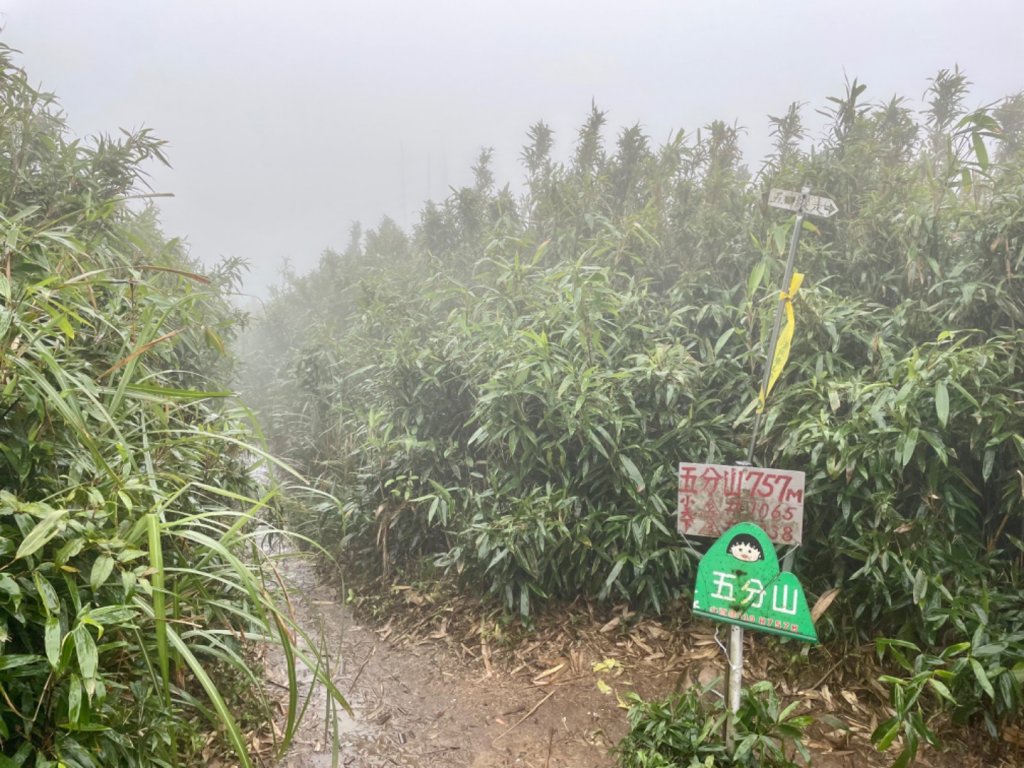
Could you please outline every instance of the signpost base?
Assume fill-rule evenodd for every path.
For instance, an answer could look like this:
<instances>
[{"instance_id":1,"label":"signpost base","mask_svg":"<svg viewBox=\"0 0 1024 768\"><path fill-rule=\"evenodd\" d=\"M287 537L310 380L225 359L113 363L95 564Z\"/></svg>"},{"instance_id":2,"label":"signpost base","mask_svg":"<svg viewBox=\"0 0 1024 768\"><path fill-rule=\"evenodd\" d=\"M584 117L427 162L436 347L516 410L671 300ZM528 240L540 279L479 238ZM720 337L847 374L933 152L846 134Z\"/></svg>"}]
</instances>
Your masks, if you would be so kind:
<instances>
[{"instance_id":1,"label":"signpost base","mask_svg":"<svg viewBox=\"0 0 1024 768\"><path fill-rule=\"evenodd\" d=\"M766 532L754 523L744 522L733 526L714 543L699 563L694 591L693 615L731 624L728 648L721 646L728 656L728 670L725 689L725 702L728 708L725 724L725 743L730 751L734 748L738 713L741 703L743 676L743 650L744 628L817 643L817 636L802 586L793 574L780 571L777 554Z\"/></svg>"},{"instance_id":2,"label":"signpost base","mask_svg":"<svg viewBox=\"0 0 1024 768\"><path fill-rule=\"evenodd\" d=\"M727 702L730 713L726 720L726 731L725 735L727 749L732 750L734 745L735 719L739 709L741 701L743 658L743 628L733 624L730 628L729 647L729 673L727 681Z\"/></svg>"}]
</instances>

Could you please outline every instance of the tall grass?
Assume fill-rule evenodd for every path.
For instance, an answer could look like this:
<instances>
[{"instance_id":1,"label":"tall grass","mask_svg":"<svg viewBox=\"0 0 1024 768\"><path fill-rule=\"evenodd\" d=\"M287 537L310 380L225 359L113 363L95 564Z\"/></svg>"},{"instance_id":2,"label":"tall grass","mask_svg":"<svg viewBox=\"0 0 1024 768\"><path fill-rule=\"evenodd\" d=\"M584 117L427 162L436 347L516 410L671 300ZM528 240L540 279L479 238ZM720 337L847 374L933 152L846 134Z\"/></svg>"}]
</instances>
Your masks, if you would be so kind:
<instances>
[{"instance_id":1,"label":"tall grass","mask_svg":"<svg viewBox=\"0 0 1024 768\"><path fill-rule=\"evenodd\" d=\"M231 369L223 350L242 320L226 298L237 277L237 263L204 273L159 232L154 209L128 206L142 184L142 163L162 159L162 144L145 131L83 143L68 137L54 98L34 90L3 47L0 58L0 546L0 766L163 766L195 763L211 731L219 731L241 765L252 766L246 731L275 717L275 704L265 693L251 653L256 643L275 642L291 648L296 627L265 579L263 553L253 545L254 524L273 496L249 479L253 435L247 414L234 405L223 385ZM297 702L291 698L280 750L294 735ZM295 652L286 654L289 681L295 687L295 665L316 662ZM331 695L344 706L340 692L330 685Z\"/></svg>"}]
</instances>

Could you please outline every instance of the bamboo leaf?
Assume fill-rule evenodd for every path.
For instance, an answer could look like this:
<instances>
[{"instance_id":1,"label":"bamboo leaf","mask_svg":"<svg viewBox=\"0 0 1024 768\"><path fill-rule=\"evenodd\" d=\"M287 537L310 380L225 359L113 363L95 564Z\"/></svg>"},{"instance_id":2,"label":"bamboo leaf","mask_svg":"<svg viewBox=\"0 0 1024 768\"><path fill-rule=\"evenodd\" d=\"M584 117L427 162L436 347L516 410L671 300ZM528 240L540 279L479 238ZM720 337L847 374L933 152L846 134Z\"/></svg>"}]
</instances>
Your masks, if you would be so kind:
<instances>
[{"instance_id":1,"label":"bamboo leaf","mask_svg":"<svg viewBox=\"0 0 1024 768\"><path fill-rule=\"evenodd\" d=\"M104 554L100 554L96 559L93 564L90 575L90 585L94 591L98 589L106 582L114 568L114 560L110 555Z\"/></svg>"},{"instance_id":2,"label":"bamboo leaf","mask_svg":"<svg viewBox=\"0 0 1024 768\"><path fill-rule=\"evenodd\" d=\"M0 656L0 671L5 671L20 668L40 663L46 664L46 658L33 654L6 654Z\"/></svg>"},{"instance_id":3,"label":"bamboo leaf","mask_svg":"<svg viewBox=\"0 0 1024 768\"><path fill-rule=\"evenodd\" d=\"M764 276L767 265L766 260L762 259L752 270L747 282L747 296L752 297L761 284Z\"/></svg>"},{"instance_id":4,"label":"bamboo leaf","mask_svg":"<svg viewBox=\"0 0 1024 768\"><path fill-rule=\"evenodd\" d=\"M127 356L118 361L97 376L98 379L102 379L133 361L154 347L179 335L180 331L176 330L164 334L157 338L140 346Z\"/></svg>"},{"instance_id":5,"label":"bamboo leaf","mask_svg":"<svg viewBox=\"0 0 1024 768\"><path fill-rule=\"evenodd\" d=\"M949 414L949 397L947 388L945 382L940 380L935 384L935 402L936 412L940 425L944 427L947 425Z\"/></svg>"},{"instance_id":6,"label":"bamboo leaf","mask_svg":"<svg viewBox=\"0 0 1024 768\"><path fill-rule=\"evenodd\" d=\"M210 283L210 279L203 275L190 271L163 266L148 264L143 264L136 267L141 271L155 271L178 275L199 283L206 285Z\"/></svg>"},{"instance_id":7,"label":"bamboo leaf","mask_svg":"<svg viewBox=\"0 0 1024 768\"><path fill-rule=\"evenodd\" d=\"M293 642L286 625L278 612L274 611L273 616L285 662L285 668L288 679L288 703L286 711L286 721L281 743L278 749L278 754L282 755L286 752L294 738L297 726L298 714L298 681Z\"/></svg>"},{"instance_id":8,"label":"bamboo leaf","mask_svg":"<svg viewBox=\"0 0 1024 768\"><path fill-rule=\"evenodd\" d=\"M86 680L93 680L97 677L98 661L98 654L95 642L86 625L78 624L71 633L74 642L77 660L82 677Z\"/></svg>"},{"instance_id":9,"label":"bamboo leaf","mask_svg":"<svg viewBox=\"0 0 1024 768\"><path fill-rule=\"evenodd\" d=\"M909 463L915 452L919 435L919 429L913 428L909 433L905 433L902 437L902 447L900 460L901 462L901 467L906 467Z\"/></svg>"},{"instance_id":10,"label":"bamboo leaf","mask_svg":"<svg viewBox=\"0 0 1024 768\"><path fill-rule=\"evenodd\" d=\"M59 614L61 606L59 598L56 591L50 582L39 570L35 570L32 574L34 584L38 593L46 615Z\"/></svg>"},{"instance_id":11,"label":"bamboo leaf","mask_svg":"<svg viewBox=\"0 0 1024 768\"><path fill-rule=\"evenodd\" d=\"M923 569L918 569L914 579L912 593L912 598L914 602L920 604L926 595L928 583L927 576Z\"/></svg>"},{"instance_id":12,"label":"bamboo leaf","mask_svg":"<svg viewBox=\"0 0 1024 768\"><path fill-rule=\"evenodd\" d=\"M152 384L131 383L126 385L125 390L130 393L149 396L155 402L164 403L168 400L183 400L192 401L216 398L226 398L235 395L229 390L212 390L206 391L171 387Z\"/></svg>"},{"instance_id":13,"label":"bamboo leaf","mask_svg":"<svg viewBox=\"0 0 1024 768\"><path fill-rule=\"evenodd\" d=\"M971 668L978 683L984 692L993 700L995 699L995 691L984 669L979 661L972 657L969 661Z\"/></svg>"},{"instance_id":14,"label":"bamboo leaf","mask_svg":"<svg viewBox=\"0 0 1024 768\"><path fill-rule=\"evenodd\" d=\"M957 703L946 685L936 678L932 677L928 679L928 684L942 697L954 705Z\"/></svg>"},{"instance_id":15,"label":"bamboo leaf","mask_svg":"<svg viewBox=\"0 0 1024 768\"><path fill-rule=\"evenodd\" d=\"M612 585L618 577L626 563L625 558L620 558L615 563L605 580L601 593L602 596L607 596Z\"/></svg>"},{"instance_id":16,"label":"bamboo leaf","mask_svg":"<svg viewBox=\"0 0 1024 768\"><path fill-rule=\"evenodd\" d=\"M152 611L155 621L154 627L160 673L165 692L165 696L169 696L170 679L167 623L165 599L165 578L160 521L155 513L149 513L143 518L148 540L152 586Z\"/></svg>"},{"instance_id":17,"label":"bamboo leaf","mask_svg":"<svg viewBox=\"0 0 1024 768\"><path fill-rule=\"evenodd\" d=\"M619 460L621 465L626 472L638 492L644 491L646 486L643 478L634 462L629 457L624 454L619 454Z\"/></svg>"},{"instance_id":18,"label":"bamboo leaf","mask_svg":"<svg viewBox=\"0 0 1024 768\"><path fill-rule=\"evenodd\" d=\"M899 733L900 723L898 719L893 717L878 726L871 736L871 740L879 751L884 751L889 748Z\"/></svg>"},{"instance_id":19,"label":"bamboo leaf","mask_svg":"<svg viewBox=\"0 0 1024 768\"><path fill-rule=\"evenodd\" d=\"M982 477L984 481L988 481L991 476L995 463L995 459L996 455L993 449L990 448L985 450L983 456Z\"/></svg>"},{"instance_id":20,"label":"bamboo leaf","mask_svg":"<svg viewBox=\"0 0 1024 768\"><path fill-rule=\"evenodd\" d=\"M81 681L78 675L72 674L70 677L68 687L68 718L71 723L75 725L79 725L81 720L82 688Z\"/></svg>"},{"instance_id":21,"label":"bamboo leaf","mask_svg":"<svg viewBox=\"0 0 1024 768\"><path fill-rule=\"evenodd\" d=\"M44 645L47 658L52 668L56 670L59 665L62 638L61 633L60 621L58 617L54 615L49 615L46 620L44 638Z\"/></svg>"},{"instance_id":22,"label":"bamboo leaf","mask_svg":"<svg viewBox=\"0 0 1024 768\"><path fill-rule=\"evenodd\" d=\"M16 551L15 558L19 559L30 556L44 546L63 530L66 523L67 513L66 509L49 509L23 540Z\"/></svg>"},{"instance_id":23,"label":"bamboo leaf","mask_svg":"<svg viewBox=\"0 0 1024 768\"><path fill-rule=\"evenodd\" d=\"M165 632L170 643L185 662L205 692L218 716L221 725L224 729L235 754L243 768L252 768L252 764L244 737L215 683L190 649L173 629L168 627Z\"/></svg>"},{"instance_id":24,"label":"bamboo leaf","mask_svg":"<svg viewBox=\"0 0 1024 768\"><path fill-rule=\"evenodd\" d=\"M989 164L988 154L983 135L978 131L973 131L971 135L974 150L978 164L983 173L988 170Z\"/></svg>"}]
</instances>

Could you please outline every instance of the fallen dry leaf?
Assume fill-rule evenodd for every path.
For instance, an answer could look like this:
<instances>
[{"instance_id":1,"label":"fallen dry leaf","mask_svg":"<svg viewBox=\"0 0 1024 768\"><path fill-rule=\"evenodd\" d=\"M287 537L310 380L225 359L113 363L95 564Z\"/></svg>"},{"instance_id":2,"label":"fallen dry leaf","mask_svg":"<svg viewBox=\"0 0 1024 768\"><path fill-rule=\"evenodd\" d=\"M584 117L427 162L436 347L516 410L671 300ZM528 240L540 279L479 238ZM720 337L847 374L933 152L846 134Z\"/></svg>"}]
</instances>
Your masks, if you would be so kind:
<instances>
[{"instance_id":1,"label":"fallen dry leaf","mask_svg":"<svg viewBox=\"0 0 1024 768\"><path fill-rule=\"evenodd\" d=\"M533 683L536 684L546 678L557 673L566 666L564 662L545 670L533 679Z\"/></svg>"},{"instance_id":2,"label":"fallen dry leaf","mask_svg":"<svg viewBox=\"0 0 1024 768\"><path fill-rule=\"evenodd\" d=\"M593 668L593 672L597 673L609 671L615 669L621 669L623 664L614 658L607 658L603 661L594 663Z\"/></svg>"},{"instance_id":3,"label":"fallen dry leaf","mask_svg":"<svg viewBox=\"0 0 1024 768\"><path fill-rule=\"evenodd\" d=\"M1001 734L1004 741L1015 745L1019 747L1024 747L1024 732L1018 727L1011 725L1005 725L1002 730Z\"/></svg>"},{"instance_id":4,"label":"fallen dry leaf","mask_svg":"<svg viewBox=\"0 0 1024 768\"><path fill-rule=\"evenodd\" d=\"M811 616L812 622L816 622L825 612L841 591L839 587L836 587L828 590L820 596L811 610Z\"/></svg>"},{"instance_id":5,"label":"fallen dry leaf","mask_svg":"<svg viewBox=\"0 0 1024 768\"><path fill-rule=\"evenodd\" d=\"M834 702L829 688L827 685L823 685L820 690L821 696L829 707L830 708L834 707Z\"/></svg>"}]
</instances>

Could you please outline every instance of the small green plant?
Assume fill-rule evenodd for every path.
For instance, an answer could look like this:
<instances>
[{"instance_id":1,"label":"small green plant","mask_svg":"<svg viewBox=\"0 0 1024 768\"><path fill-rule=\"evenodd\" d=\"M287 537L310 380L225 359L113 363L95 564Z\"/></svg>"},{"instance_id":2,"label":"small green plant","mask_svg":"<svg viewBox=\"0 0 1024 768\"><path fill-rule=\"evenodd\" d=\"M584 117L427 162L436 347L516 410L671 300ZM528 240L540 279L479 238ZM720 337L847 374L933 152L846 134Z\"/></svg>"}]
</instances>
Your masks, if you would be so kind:
<instances>
[{"instance_id":1,"label":"small green plant","mask_svg":"<svg viewBox=\"0 0 1024 768\"><path fill-rule=\"evenodd\" d=\"M797 753L807 765L810 756L803 742L803 733L813 720L812 716L795 714L799 701L783 707L771 683L763 680L745 690L735 722L735 745L731 751L725 743L723 732L728 713L722 699L708 695L715 683L701 689L695 687L660 701L645 701L631 693L629 699L632 704L628 715L630 731L617 748L622 768L666 768L677 766L688 768L787 768L798 765L792 757Z\"/></svg>"},{"instance_id":2,"label":"small green plant","mask_svg":"<svg viewBox=\"0 0 1024 768\"><path fill-rule=\"evenodd\" d=\"M997 640L989 635L987 613L981 606L973 604L977 625L970 640L949 645L937 653L930 653L905 640L882 638L875 640L879 658L895 661L904 674L885 674L878 679L889 687L893 715L878 726L871 737L878 750L886 750L899 739L902 749L893 764L894 768L903 768L913 763L922 742L936 747L940 742L932 723L947 713L954 723L962 725L982 719L987 730L994 738L998 732L996 717L1005 718L1016 713L1020 699L1020 679L1024 673L1024 667L1013 649L1022 641L1019 634L1009 635Z\"/></svg>"},{"instance_id":3,"label":"small green plant","mask_svg":"<svg viewBox=\"0 0 1024 768\"><path fill-rule=\"evenodd\" d=\"M938 743L937 737L929 727L925 716L927 711L921 696L929 690L941 700L955 704L947 684L956 674L946 667L970 645L963 643L948 647L939 655L918 653L912 662L905 654L904 650L920 651L915 644L900 640L881 638L875 642L880 655L885 654L895 659L910 676L904 677L883 674L879 679L890 686L890 702L895 713L876 728L871 737L872 741L880 751L887 749L900 737L903 748L893 764L893 768L904 768L913 762L922 741L933 746Z\"/></svg>"}]
</instances>

